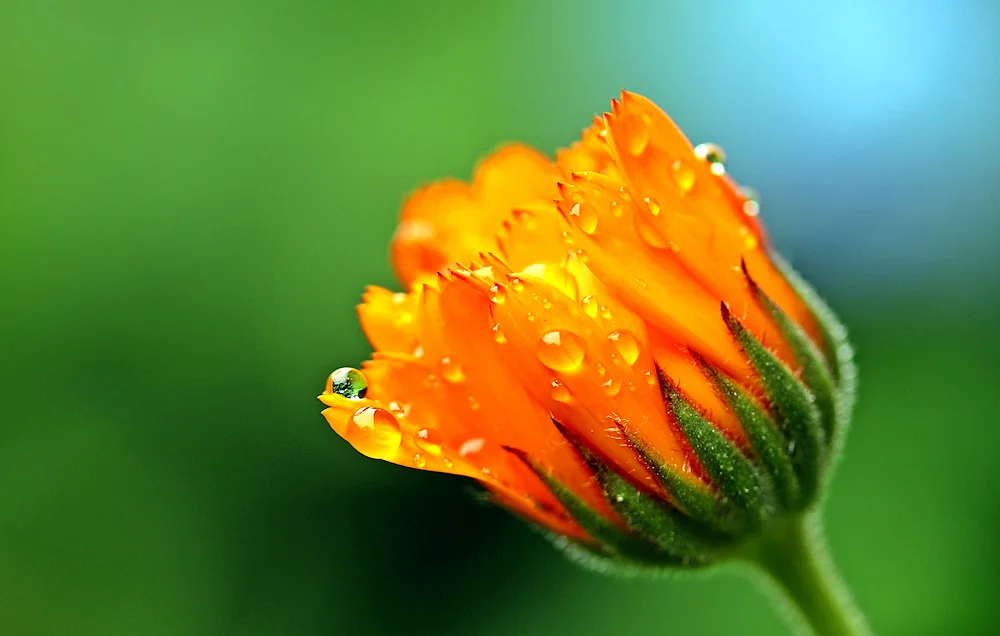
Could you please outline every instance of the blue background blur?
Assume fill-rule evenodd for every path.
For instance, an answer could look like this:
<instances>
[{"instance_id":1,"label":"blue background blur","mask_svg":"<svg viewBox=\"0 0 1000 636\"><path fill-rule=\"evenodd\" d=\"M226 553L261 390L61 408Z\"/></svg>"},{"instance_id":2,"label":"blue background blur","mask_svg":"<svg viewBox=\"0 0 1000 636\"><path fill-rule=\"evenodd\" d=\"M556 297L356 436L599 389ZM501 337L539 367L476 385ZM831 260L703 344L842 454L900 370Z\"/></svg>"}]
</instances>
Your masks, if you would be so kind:
<instances>
[{"instance_id":1,"label":"blue background blur","mask_svg":"<svg viewBox=\"0 0 1000 636\"><path fill-rule=\"evenodd\" d=\"M998 417L1000 180L996 175L1000 128L1000 5L990 0L808 3L792 2L333 2L318 0L0 0L0 634L453 634L786 633L762 593L738 576L678 581L619 581L578 570L507 514L475 504L462 481L364 460L327 428L315 397L330 369L362 360L369 352L351 309L367 282L393 286L385 250L403 194L422 182L448 175L468 176L477 157L505 139L525 140L549 152L570 142L622 87L645 94L667 109L694 141L717 141L727 149L733 176L763 193L763 218L782 252L826 295L854 332L862 376L856 420L827 505L831 547L873 625L881 634L995 634L1000 620Z\"/></svg>"}]
</instances>

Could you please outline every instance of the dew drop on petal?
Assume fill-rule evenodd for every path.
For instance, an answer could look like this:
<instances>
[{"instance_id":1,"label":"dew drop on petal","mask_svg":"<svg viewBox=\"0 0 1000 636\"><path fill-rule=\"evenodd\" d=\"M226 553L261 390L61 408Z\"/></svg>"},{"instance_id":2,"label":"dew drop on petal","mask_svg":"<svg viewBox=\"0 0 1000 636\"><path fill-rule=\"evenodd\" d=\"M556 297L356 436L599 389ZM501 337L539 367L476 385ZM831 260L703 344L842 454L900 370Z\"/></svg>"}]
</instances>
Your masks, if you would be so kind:
<instances>
[{"instance_id":1,"label":"dew drop on petal","mask_svg":"<svg viewBox=\"0 0 1000 636\"><path fill-rule=\"evenodd\" d=\"M724 150L716 144L712 143L703 143L695 147L694 152L698 158L710 163L710 169L713 174L720 175L724 174L726 170L726 163L727 159Z\"/></svg>"},{"instance_id":2,"label":"dew drop on petal","mask_svg":"<svg viewBox=\"0 0 1000 636\"><path fill-rule=\"evenodd\" d=\"M441 374L444 379L452 383L461 383L465 378L464 372L459 364L449 356L447 356L441 359Z\"/></svg>"},{"instance_id":3,"label":"dew drop on petal","mask_svg":"<svg viewBox=\"0 0 1000 636\"><path fill-rule=\"evenodd\" d=\"M596 365L596 369L599 375L599 376L604 377L606 374L606 369L602 364L598 363Z\"/></svg>"},{"instance_id":4,"label":"dew drop on petal","mask_svg":"<svg viewBox=\"0 0 1000 636\"><path fill-rule=\"evenodd\" d=\"M554 330L543 335L539 343L538 358L544 365L553 370L564 372L572 371L578 368L583 361L585 349L585 343L579 336L564 330Z\"/></svg>"},{"instance_id":5,"label":"dew drop on petal","mask_svg":"<svg viewBox=\"0 0 1000 636\"><path fill-rule=\"evenodd\" d=\"M519 292L523 290L524 286L523 281L519 278L515 276L509 276L508 279L512 288L515 292Z\"/></svg>"},{"instance_id":6,"label":"dew drop on petal","mask_svg":"<svg viewBox=\"0 0 1000 636\"><path fill-rule=\"evenodd\" d=\"M568 402L570 399L570 393L567 387L557 379L551 381L551 395L554 400L561 402Z\"/></svg>"},{"instance_id":7,"label":"dew drop on petal","mask_svg":"<svg viewBox=\"0 0 1000 636\"><path fill-rule=\"evenodd\" d=\"M682 194L685 194L693 188L696 178L696 174L693 168L686 162L680 159L675 159L672 163L671 170L673 179L675 183L680 190Z\"/></svg>"},{"instance_id":8,"label":"dew drop on petal","mask_svg":"<svg viewBox=\"0 0 1000 636\"><path fill-rule=\"evenodd\" d=\"M569 211L569 215L582 231L591 236L596 230L598 222L598 217L597 213L589 203L575 203Z\"/></svg>"},{"instance_id":9,"label":"dew drop on petal","mask_svg":"<svg viewBox=\"0 0 1000 636\"><path fill-rule=\"evenodd\" d=\"M391 458L400 447L402 436L400 428L396 419L389 411L375 407L362 407L355 412L348 421L344 436L358 451L367 456L379 459Z\"/></svg>"},{"instance_id":10,"label":"dew drop on petal","mask_svg":"<svg viewBox=\"0 0 1000 636\"><path fill-rule=\"evenodd\" d=\"M440 454L442 450L442 445L443 441L441 435L435 429L429 428L424 428L417 431L415 435L415 442L418 447L430 455L436 456Z\"/></svg>"},{"instance_id":11,"label":"dew drop on petal","mask_svg":"<svg viewBox=\"0 0 1000 636\"><path fill-rule=\"evenodd\" d=\"M755 189L745 186L741 188L743 194L746 198L743 205L743 213L750 217L755 217L759 215L760 209L760 195Z\"/></svg>"},{"instance_id":12,"label":"dew drop on petal","mask_svg":"<svg viewBox=\"0 0 1000 636\"><path fill-rule=\"evenodd\" d=\"M506 301L507 293L505 288L501 285L497 284L493 284L490 289L491 297L491 302L498 304L502 304Z\"/></svg>"},{"instance_id":13,"label":"dew drop on petal","mask_svg":"<svg viewBox=\"0 0 1000 636\"><path fill-rule=\"evenodd\" d=\"M646 197L644 201L649 212L653 216L658 216L661 210L659 202L655 198L651 197Z\"/></svg>"},{"instance_id":14,"label":"dew drop on petal","mask_svg":"<svg viewBox=\"0 0 1000 636\"><path fill-rule=\"evenodd\" d=\"M656 384L656 377L652 371L647 371L644 375L646 379L647 384L652 386Z\"/></svg>"},{"instance_id":15,"label":"dew drop on petal","mask_svg":"<svg viewBox=\"0 0 1000 636\"><path fill-rule=\"evenodd\" d=\"M473 396L468 396L468 403L470 410L475 411L480 410L481 406L478 400Z\"/></svg>"},{"instance_id":16,"label":"dew drop on petal","mask_svg":"<svg viewBox=\"0 0 1000 636\"><path fill-rule=\"evenodd\" d=\"M610 319L612 314L609 308L604 305L600 305L599 312L600 316L606 320Z\"/></svg>"},{"instance_id":17,"label":"dew drop on petal","mask_svg":"<svg viewBox=\"0 0 1000 636\"><path fill-rule=\"evenodd\" d=\"M614 378L610 378L601 384L603 390L606 395L611 396L615 396L620 392L621 388L621 383L619 379Z\"/></svg>"},{"instance_id":18,"label":"dew drop on petal","mask_svg":"<svg viewBox=\"0 0 1000 636\"><path fill-rule=\"evenodd\" d=\"M502 344L507 342L506 336L500 328L499 324L497 324L492 327L494 341L499 344Z\"/></svg>"},{"instance_id":19,"label":"dew drop on petal","mask_svg":"<svg viewBox=\"0 0 1000 636\"><path fill-rule=\"evenodd\" d=\"M624 360L631 366L638 360L640 348L638 340L630 331L624 330L611 332L608 337L613 343Z\"/></svg>"},{"instance_id":20,"label":"dew drop on petal","mask_svg":"<svg viewBox=\"0 0 1000 636\"><path fill-rule=\"evenodd\" d=\"M754 250L758 245L758 240L751 230L745 226L741 226L739 229L739 233L743 238L744 249L749 250Z\"/></svg>"},{"instance_id":21,"label":"dew drop on petal","mask_svg":"<svg viewBox=\"0 0 1000 636\"><path fill-rule=\"evenodd\" d=\"M592 296L588 295L583 298L581 302L582 307L585 314L590 317L593 318L597 316L598 308L598 304Z\"/></svg>"},{"instance_id":22,"label":"dew drop on petal","mask_svg":"<svg viewBox=\"0 0 1000 636\"><path fill-rule=\"evenodd\" d=\"M356 400L363 399L366 397L368 386L367 380L363 373L355 368L345 367L336 370L328 377L326 388L326 392L332 394L337 394L349 399Z\"/></svg>"},{"instance_id":23,"label":"dew drop on petal","mask_svg":"<svg viewBox=\"0 0 1000 636\"><path fill-rule=\"evenodd\" d=\"M453 467L453 462L452 460L448 458L444 458L442 461L445 468L450 469Z\"/></svg>"},{"instance_id":24,"label":"dew drop on petal","mask_svg":"<svg viewBox=\"0 0 1000 636\"><path fill-rule=\"evenodd\" d=\"M413 463L416 468L421 469L425 467L427 462L425 457L418 453L413 456Z\"/></svg>"}]
</instances>

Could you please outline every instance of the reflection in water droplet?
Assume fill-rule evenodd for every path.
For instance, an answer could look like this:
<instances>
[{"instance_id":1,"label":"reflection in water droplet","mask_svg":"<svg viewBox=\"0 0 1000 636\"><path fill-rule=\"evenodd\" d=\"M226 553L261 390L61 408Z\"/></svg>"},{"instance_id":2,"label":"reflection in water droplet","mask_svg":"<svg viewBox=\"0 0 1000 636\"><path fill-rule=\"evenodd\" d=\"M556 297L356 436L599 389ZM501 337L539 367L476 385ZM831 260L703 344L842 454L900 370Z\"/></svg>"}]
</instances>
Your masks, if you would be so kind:
<instances>
[{"instance_id":1,"label":"reflection in water droplet","mask_svg":"<svg viewBox=\"0 0 1000 636\"><path fill-rule=\"evenodd\" d=\"M497 304L502 304L506 301L507 295L506 290L503 286L498 284L493 284L490 289L491 295L491 301Z\"/></svg>"},{"instance_id":2,"label":"reflection in water droplet","mask_svg":"<svg viewBox=\"0 0 1000 636\"><path fill-rule=\"evenodd\" d=\"M347 367L336 369L329 377L326 386L326 392L332 394L337 394L352 400L364 399L366 397L368 386L367 380L363 373L356 369Z\"/></svg>"},{"instance_id":3,"label":"reflection in water droplet","mask_svg":"<svg viewBox=\"0 0 1000 636\"><path fill-rule=\"evenodd\" d=\"M428 428L424 428L417 431L415 438L415 442L418 447L429 454L435 456L439 455L442 450L442 445L443 441L441 435L434 429Z\"/></svg>"},{"instance_id":4,"label":"reflection in water droplet","mask_svg":"<svg viewBox=\"0 0 1000 636\"><path fill-rule=\"evenodd\" d=\"M551 381L551 394L553 399L560 402L568 402L570 399L570 394L568 388L561 382L557 378Z\"/></svg>"},{"instance_id":5,"label":"reflection in water droplet","mask_svg":"<svg viewBox=\"0 0 1000 636\"><path fill-rule=\"evenodd\" d=\"M610 319L612 314L610 310L607 306L601 305L599 311L600 316L606 320Z\"/></svg>"},{"instance_id":6,"label":"reflection in water droplet","mask_svg":"<svg viewBox=\"0 0 1000 636\"><path fill-rule=\"evenodd\" d=\"M693 188L696 178L696 174L693 168L686 162L680 159L675 159L672 164L671 169L673 178L675 183L680 190L682 195L687 193Z\"/></svg>"},{"instance_id":7,"label":"reflection in water droplet","mask_svg":"<svg viewBox=\"0 0 1000 636\"><path fill-rule=\"evenodd\" d=\"M588 316L592 318L596 317L598 309L598 303L594 300L593 296L588 295L582 299L581 303L584 313Z\"/></svg>"},{"instance_id":8,"label":"reflection in water droplet","mask_svg":"<svg viewBox=\"0 0 1000 636\"><path fill-rule=\"evenodd\" d=\"M481 438L474 438L466 441L459 447L459 455L463 458L481 451L485 445L485 439Z\"/></svg>"},{"instance_id":9,"label":"reflection in water droplet","mask_svg":"<svg viewBox=\"0 0 1000 636\"><path fill-rule=\"evenodd\" d=\"M447 382L455 383L459 383L463 381L465 377L460 365L449 356L448 356L441 359L441 374Z\"/></svg>"},{"instance_id":10,"label":"reflection in water droplet","mask_svg":"<svg viewBox=\"0 0 1000 636\"><path fill-rule=\"evenodd\" d=\"M575 222L582 231L591 236L596 230L598 222L598 217L597 213L589 203L575 203L571 208L569 212L570 219Z\"/></svg>"},{"instance_id":11,"label":"reflection in water droplet","mask_svg":"<svg viewBox=\"0 0 1000 636\"><path fill-rule=\"evenodd\" d=\"M513 288L515 292L521 292L524 287L523 281L519 278L515 276L508 276L508 279L512 288Z\"/></svg>"},{"instance_id":12,"label":"reflection in water droplet","mask_svg":"<svg viewBox=\"0 0 1000 636\"><path fill-rule=\"evenodd\" d=\"M631 366L638 360L640 349L638 339L630 331L624 330L612 332L607 338L612 341L624 360Z\"/></svg>"},{"instance_id":13,"label":"reflection in water droplet","mask_svg":"<svg viewBox=\"0 0 1000 636\"><path fill-rule=\"evenodd\" d=\"M374 407L362 407L351 416L345 430L344 436L358 451L367 456L379 459L387 459L394 456L400 445L402 437L400 428L396 419L389 411Z\"/></svg>"},{"instance_id":14,"label":"reflection in water droplet","mask_svg":"<svg viewBox=\"0 0 1000 636\"><path fill-rule=\"evenodd\" d=\"M538 358L544 365L553 370L565 372L577 369L583 361L585 349L585 344L582 338L571 332L555 330L544 334L540 341L538 352Z\"/></svg>"},{"instance_id":15,"label":"reflection in water droplet","mask_svg":"<svg viewBox=\"0 0 1000 636\"><path fill-rule=\"evenodd\" d=\"M615 396L620 392L621 388L621 381L615 378L610 378L603 383L602 384L602 388L605 394L609 396Z\"/></svg>"},{"instance_id":16,"label":"reflection in water droplet","mask_svg":"<svg viewBox=\"0 0 1000 636\"><path fill-rule=\"evenodd\" d=\"M421 455L422 454L416 453L413 458L413 463L416 468L421 469L425 467L427 462L426 463L426 458Z\"/></svg>"}]
</instances>

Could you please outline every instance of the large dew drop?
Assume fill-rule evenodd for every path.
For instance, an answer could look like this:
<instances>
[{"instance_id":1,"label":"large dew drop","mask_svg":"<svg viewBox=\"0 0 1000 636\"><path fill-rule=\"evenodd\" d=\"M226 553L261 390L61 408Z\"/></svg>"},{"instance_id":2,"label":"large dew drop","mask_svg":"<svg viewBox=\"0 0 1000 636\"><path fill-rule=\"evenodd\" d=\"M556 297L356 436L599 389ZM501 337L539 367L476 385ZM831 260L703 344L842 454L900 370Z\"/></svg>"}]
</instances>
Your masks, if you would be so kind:
<instances>
[{"instance_id":1,"label":"large dew drop","mask_svg":"<svg viewBox=\"0 0 1000 636\"><path fill-rule=\"evenodd\" d=\"M362 372L353 368L345 367L338 369L331 374L328 379L326 388L326 392L332 394L337 394L349 399L356 400L364 399L366 397L368 386L367 380Z\"/></svg>"},{"instance_id":2,"label":"large dew drop","mask_svg":"<svg viewBox=\"0 0 1000 636\"><path fill-rule=\"evenodd\" d=\"M397 420L389 411L374 407L362 407L355 412L348 421L344 436L358 451L367 456L378 459L390 459L395 455L401 444L402 434Z\"/></svg>"},{"instance_id":3,"label":"large dew drop","mask_svg":"<svg viewBox=\"0 0 1000 636\"><path fill-rule=\"evenodd\" d=\"M553 370L563 372L574 371L580 366L584 358L585 344L582 338L570 332L557 330L544 334L539 342L538 358L544 365Z\"/></svg>"}]
</instances>

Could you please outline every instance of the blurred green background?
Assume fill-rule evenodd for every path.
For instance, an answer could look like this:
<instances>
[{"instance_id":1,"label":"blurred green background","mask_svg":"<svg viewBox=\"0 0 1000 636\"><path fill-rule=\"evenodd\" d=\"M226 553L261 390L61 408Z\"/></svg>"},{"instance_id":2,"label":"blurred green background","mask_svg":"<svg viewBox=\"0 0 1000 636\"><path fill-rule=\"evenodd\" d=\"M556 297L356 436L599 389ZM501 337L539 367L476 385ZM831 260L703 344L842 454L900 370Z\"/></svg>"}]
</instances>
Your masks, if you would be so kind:
<instances>
[{"instance_id":1,"label":"blurred green background","mask_svg":"<svg viewBox=\"0 0 1000 636\"><path fill-rule=\"evenodd\" d=\"M1000 9L995 2L732 2L333 2L317 0L0 0L0 634L22 634L515 634L787 634L765 596L739 576L657 581L620 581L579 570L508 514L475 503L460 480L365 460L327 428L315 397L328 373L369 353L352 310L367 282L393 286L385 250L403 194L422 182L447 175L468 176L477 157L505 139L523 139L549 152L570 142L622 87L649 95L671 113L694 141L718 141L729 151L731 173L763 192L763 215L782 252L824 293L852 329L859 353L862 387L853 430L827 505L830 547L877 631L883 634L988 634L1000 626L1000 536L997 397L1000 306L996 158L1000 140Z\"/></svg>"}]
</instances>

